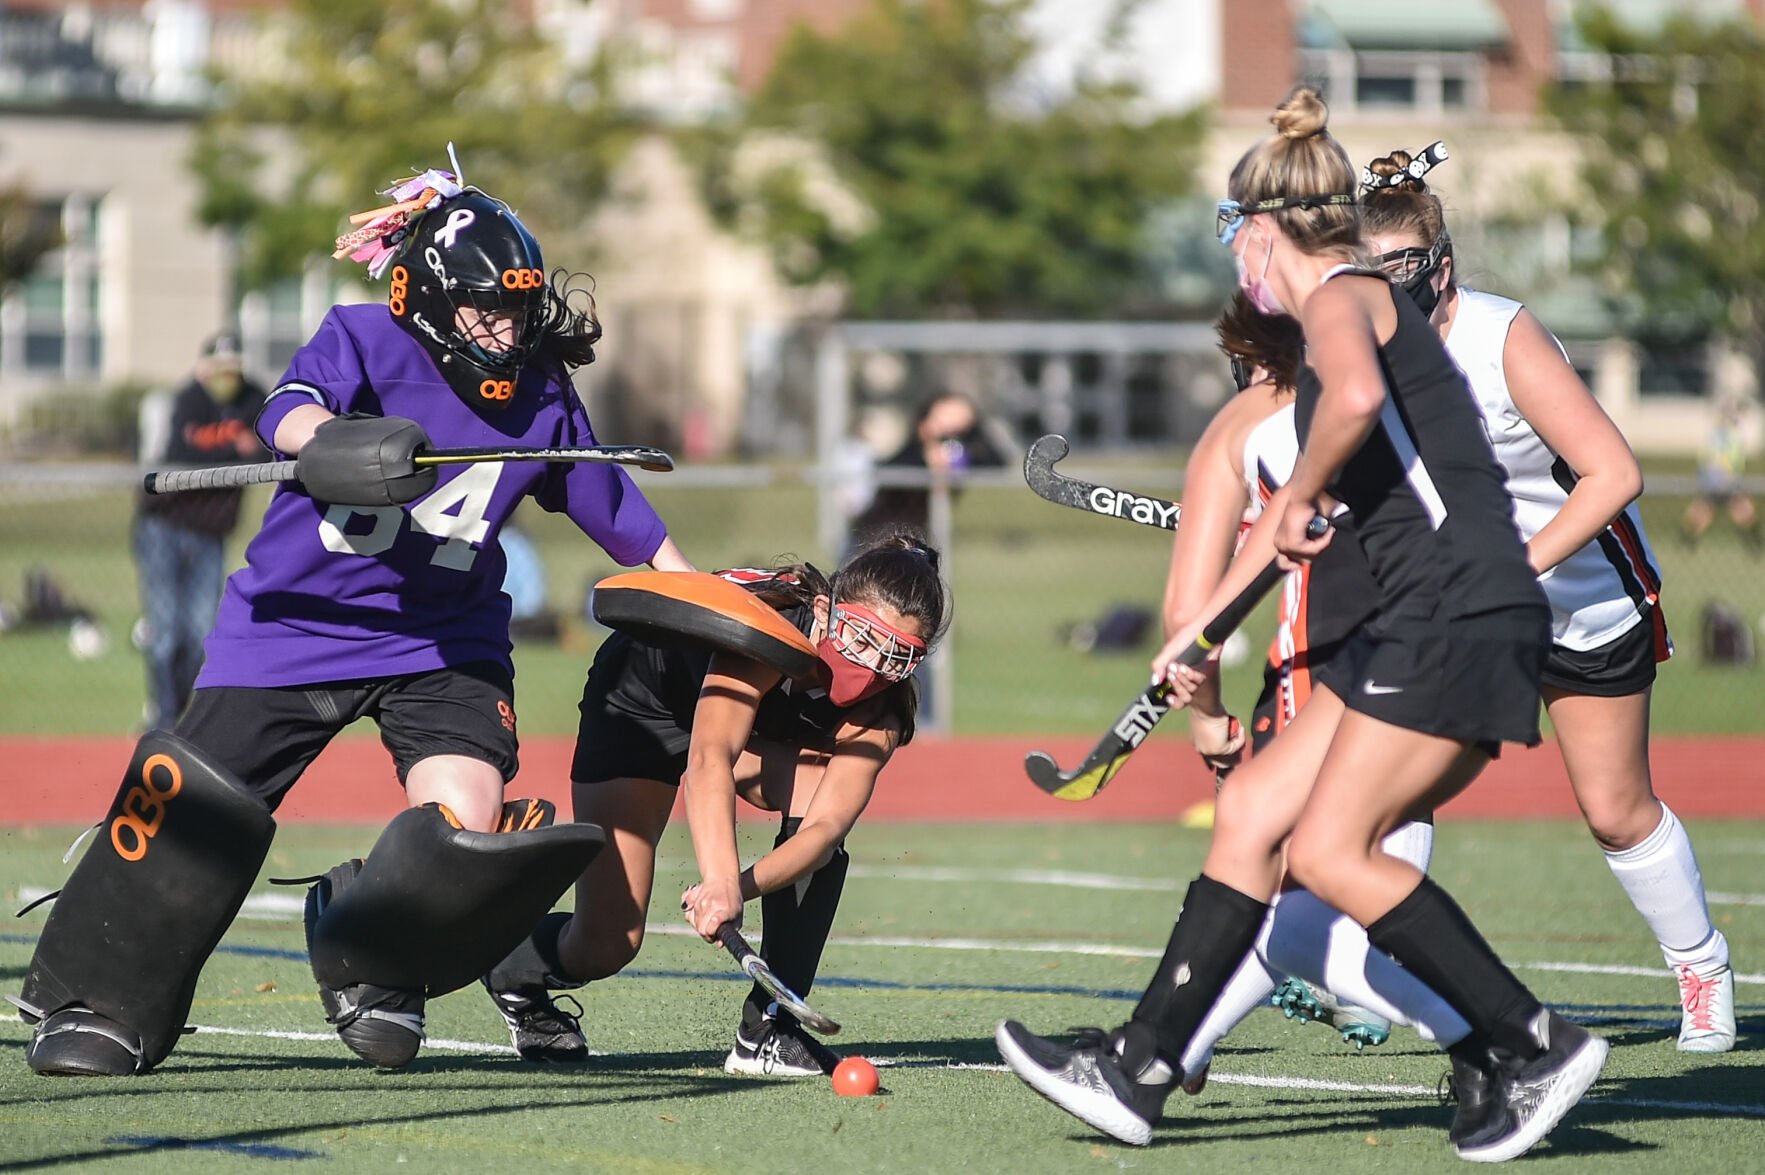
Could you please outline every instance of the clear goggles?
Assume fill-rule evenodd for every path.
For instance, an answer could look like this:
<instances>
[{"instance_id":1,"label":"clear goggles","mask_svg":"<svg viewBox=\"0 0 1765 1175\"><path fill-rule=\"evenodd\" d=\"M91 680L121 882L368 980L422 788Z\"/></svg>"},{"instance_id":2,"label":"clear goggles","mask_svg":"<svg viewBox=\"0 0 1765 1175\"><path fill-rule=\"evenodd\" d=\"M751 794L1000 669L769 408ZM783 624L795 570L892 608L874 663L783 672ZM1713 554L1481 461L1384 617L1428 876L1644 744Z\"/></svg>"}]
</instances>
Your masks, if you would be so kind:
<instances>
[{"instance_id":1,"label":"clear goggles","mask_svg":"<svg viewBox=\"0 0 1765 1175\"><path fill-rule=\"evenodd\" d=\"M1280 196L1245 203L1229 198L1219 201L1217 207L1216 234L1221 244L1230 246L1247 216L1292 208L1312 208L1355 204L1356 200L1354 193L1334 193L1332 194L1294 197Z\"/></svg>"},{"instance_id":2,"label":"clear goggles","mask_svg":"<svg viewBox=\"0 0 1765 1175\"><path fill-rule=\"evenodd\" d=\"M1451 240L1444 232L1432 248L1409 247L1399 248L1373 257L1373 264L1394 283L1400 285L1406 284L1425 272L1432 272L1451 251Z\"/></svg>"},{"instance_id":3,"label":"clear goggles","mask_svg":"<svg viewBox=\"0 0 1765 1175\"><path fill-rule=\"evenodd\" d=\"M831 609L828 635L836 650L854 664L874 672L892 682L906 680L927 653L927 641L903 632L891 626L869 609L850 603L835 603Z\"/></svg>"}]
</instances>

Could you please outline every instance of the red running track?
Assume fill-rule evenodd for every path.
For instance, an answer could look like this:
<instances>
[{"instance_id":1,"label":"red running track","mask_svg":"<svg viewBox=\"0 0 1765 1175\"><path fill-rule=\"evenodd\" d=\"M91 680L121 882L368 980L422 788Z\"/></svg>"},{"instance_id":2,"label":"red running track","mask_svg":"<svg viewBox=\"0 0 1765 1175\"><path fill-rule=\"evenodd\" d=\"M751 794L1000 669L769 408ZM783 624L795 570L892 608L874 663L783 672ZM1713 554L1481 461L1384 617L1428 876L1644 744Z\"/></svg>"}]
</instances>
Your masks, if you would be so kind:
<instances>
[{"instance_id":1,"label":"red running track","mask_svg":"<svg viewBox=\"0 0 1765 1175\"><path fill-rule=\"evenodd\" d=\"M923 736L902 751L884 775L866 815L867 820L1084 821L1172 820L1213 795L1211 777L1182 739L1157 738L1143 746L1105 792L1083 803L1054 800L1038 791L1022 772L1024 754L1046 749L1062 764L1077 764L1089 750L1090 740L1005 737L946 739ZM62 739L0 738L5 784L0 825L94 822L106 811L132 753L133 740L118 738ZM1765 738L1657 738L1651 757L1658 794L1686 818L1765 817ZM323 753L278 812L281 821L386 822L404 806L387 753L372 736L341 738ZM1474 786L1446 809L1447 818L1573 817L1578 814L1553 743L1529 751L1509 747ZM529 738L521 745L523 768L509 794L549 797L569 812L568 772L573 740Z\"/></svg>"}]
</instances>

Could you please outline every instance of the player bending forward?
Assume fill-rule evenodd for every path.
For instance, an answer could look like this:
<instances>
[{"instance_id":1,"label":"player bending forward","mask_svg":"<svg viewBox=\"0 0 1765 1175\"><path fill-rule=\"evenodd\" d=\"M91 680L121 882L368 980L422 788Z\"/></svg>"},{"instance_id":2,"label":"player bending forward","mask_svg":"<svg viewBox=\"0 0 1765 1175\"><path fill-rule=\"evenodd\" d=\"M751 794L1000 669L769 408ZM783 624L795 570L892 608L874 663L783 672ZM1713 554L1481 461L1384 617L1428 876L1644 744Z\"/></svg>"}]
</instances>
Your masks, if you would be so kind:
<instances>
[{"instance_id":1,"label":"player bending forward","mask_svg":"<svg viewBox=\"0 0 1765 1175\"><path fill-rule=\"evenodd\" d=\"M948 624L948 592L938 573L939 555L912 531L895 530L866 543L830 580L808 564L765 571L724 572L766 602L815 652L810 676L792 681L743 636L715 653L651 643L618 632L600 648L588 675L572 772L576 818L605 827L610 843L578 882L575 915L551 914L486 980L521 1055L530 1060L581 1061L588 1047L575 1020L554 1006L546 989L572 988L619 972L639 953L653 885L656 847L681 789L701 877L681 897L690 923L710 942L724 923L739 923L746 902L759 897L764 924L763 955L782 982L800 995L810 991L849 868L844 842L895 751L913 737L916 706L912 672ZM725 1070L780 1078L828 1074L839 1060L756 986L744 1006ZM782 817L773 850L743 869L735 836L735 798Z\"/></svg>"}]
</instances>

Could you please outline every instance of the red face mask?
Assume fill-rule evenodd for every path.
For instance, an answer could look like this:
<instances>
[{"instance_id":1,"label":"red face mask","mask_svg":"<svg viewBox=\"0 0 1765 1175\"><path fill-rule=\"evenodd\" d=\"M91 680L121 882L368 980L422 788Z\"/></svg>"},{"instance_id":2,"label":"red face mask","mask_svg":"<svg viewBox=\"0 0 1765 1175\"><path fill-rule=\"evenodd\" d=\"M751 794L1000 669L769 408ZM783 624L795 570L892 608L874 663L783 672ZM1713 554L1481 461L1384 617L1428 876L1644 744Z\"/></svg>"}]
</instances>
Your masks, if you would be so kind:
<instances>
[{"instance_id":1,"label":"red face mask","mask_svg":"<svg viewBox=\"0 0 1765 1175\"><path fill-rule=\"evenodd\" d=\"M827 632L817 644L817 652L830 673L829 699L837 706L850 707L879 693L888 687L906 679L927 653L926 641L890 626L874 612L857 604L831 604Z\"/></svg>"}]
</instances>

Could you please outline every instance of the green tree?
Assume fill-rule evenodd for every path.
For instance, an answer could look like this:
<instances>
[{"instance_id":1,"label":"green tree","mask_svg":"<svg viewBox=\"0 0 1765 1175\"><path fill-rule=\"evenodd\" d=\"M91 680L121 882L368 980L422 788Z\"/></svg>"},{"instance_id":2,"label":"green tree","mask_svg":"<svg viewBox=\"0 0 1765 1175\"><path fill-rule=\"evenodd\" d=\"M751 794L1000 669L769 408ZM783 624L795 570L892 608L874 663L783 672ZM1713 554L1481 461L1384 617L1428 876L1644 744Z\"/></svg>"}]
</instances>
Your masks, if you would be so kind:
<instances>
[{"instance_id":1,"label":"green tree","mask_svg":"<svg viewBox=\"0 0 1765 1175\"><path fill-rule=\"evenodd\" d=\"M1765 40L1758 25L1748 20L1706 25L1682 16L1647 31L1627 27L1605 10L1585 14L1577 31L1590 50L1610 62L1609 78L1558 86L1549 96L1549 106L1564 126L1587 143L1580 174L1604 239L1598 270L1610 298L1638 332L1683 336L1712 333L1729 338L1765 370L1765 220L1761 214L1761 194L1765 192Z\"/></svg>"},{"instance_id":2,"label":"green tree","mask_svg":"<svg viewBox=\"0 0 1765 1175\"><path fill-rule=\"evenodd\" d=\"M497 0L292 0L263 26L277 59L273 71L257 67L217 78L219 99L200 131L190 162L202 185L202 221L235 234L242 282L249 288L296 272L346 227L346 215L375 206L379 189L428 167L447 167L446 144L454 142L466 180L515 205L545 241L572 230L605 189L609 173L640 128L609 96L610 63L604 60L578 72L566 69L554 44L524 15L528 7Z\"/></svg>"},{"instance_id":3,"label":"green tree","mask_svg":"<svg viewBox=\"0 0 1765 1175\"><path fill-rule=\"evenodd\" d=\"M30 277L46 255L60 247L64 240L60 225L53 213L45 209L32 193L22 185L13 184L0 187L0 292Z\"/></svg>"},{"instance_id":4,"label":"green tree","mask_svg":"<svg viewBox=\"0 0 1765 1175\"><path fill-rule=\"evenodd\" d=\"M789 36L762 90L702 155L708 200L726 222L761 237L788 278L804 284L837 278L847 290L850 311L861 316L1105 316L1156 312L1161 301L1148 257L1153 214L1190 191L1202 132L1200 115L1146 115L1134 84L1102 77L1082 78L1070 93L1039 95L1029 70L1036 48L1023 19L1029 0L879 0L831 36L800 26Z\"/></svg>"}]
</instances>

